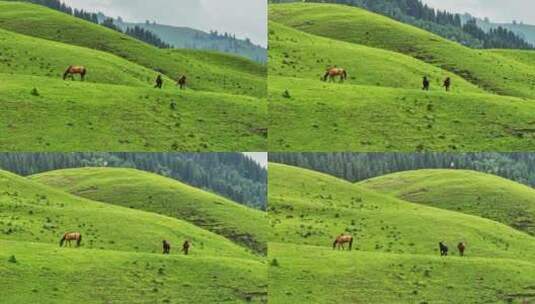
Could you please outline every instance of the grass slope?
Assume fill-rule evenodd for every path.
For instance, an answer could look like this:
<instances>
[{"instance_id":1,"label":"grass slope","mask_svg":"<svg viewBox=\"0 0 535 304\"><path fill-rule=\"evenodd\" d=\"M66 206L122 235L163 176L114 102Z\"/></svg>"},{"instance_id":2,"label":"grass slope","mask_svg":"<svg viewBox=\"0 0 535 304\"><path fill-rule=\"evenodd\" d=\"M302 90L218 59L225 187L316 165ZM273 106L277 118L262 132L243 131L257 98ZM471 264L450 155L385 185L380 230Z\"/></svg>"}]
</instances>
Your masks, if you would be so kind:
<instances>
[{"instance_id":1,"label":"grass slope","mask_svg":"<svg viewBox=\"0 0 535 304\"><path fill-rule=\"evenodd\" d=\"M535 189L495 176L472 171L458 170L417 170L391 174L370 179L359 183L361 185L373 190L397 197L407 201L429 205L435 207L452 210L491 219L508 225L535 236Z\"/></svg>"},{"instance_id":2,"label":"grass slope","mask_svg":"<svg viewBox=\"0 0 535 304\"><path fill-rule=\"evenodd\" d=\"M78 231L83 235L82 248L103 249L138 252L155 253L161 252L161 243L163 239L169 240L174 246L173 254L180 254L179 247L185 239L192 239L192 256L221 256L256 259L249 251L220 236L202 229L188 222L152 213L97 202L71 195L41 184L4 171L0 171L0 239L46 243L58 246L62 234L69 231Z\"/></svg>"},{"instance_id":3,"label":"grass slope","mask_svg":"<svg viewBox=\"0 0 535 304\"><path fill-rule=\"evenodd\" d=\"M32 176L32 180L57 188L75 195L94 200L162 214L190 222L202 228L223 236L241 245L260 253L265 253L267 249L267 233L268 225L265 213L239 204L219 196L187 185L172 179L138 170L117 168L81 168L47 172Z\"/></svg>"},{"instance_id":4,"label":"grass slope","mask_svg":"<svg viewBox=\"0 0 535 304\"><path fill-rule=\"evenodd\" d=\"M535 261L535 238L500 223L478 217L403 201L330 176L311 171L283 165L270 164L269 187L269 212L272 228L270 241L330 247L335 236L345 231L354 235L357 250L377 252L429 255L437 254L439 241L444 241L452 247L452 254L456 254L454 245L463 240L469 244L468 253L470 257L508 258Z\"/></svg>"},{"instance_id":5,"label":"grass slope","mask_svg":"<svg viewBox=\"0 0 535 304\"><path fill-rule=\"evenodd\" d=\"M272 227L269 246L269 276L270 302L275 303L411 303L520 303L524 300L535 300L535 291L531 274L535 269L535 256L531 253L535 248L535 238L497 222L465 214L403 201L324 174L289 166L271 163L269 167L269 214ZM335 251L331 248L334 237L344 231L355 236L354 251ZM438 253L438 243L441 239L450 246L450 256L442 259ZM459 257L455 246L461 240L468 244L465 257Z\"/></svg>"},{"instance_id":6,"label":"grass slope","mask_svg":"<svg viewBox=\"0 0 535 304\"><path fill-rule=\"evenodd\" d=\"M251 73L235 65L231 68L226 64L216 65L212 62L207 64L196 56L189 57L191 51L183 52L176 50L162 50L134 39L128 36L95 24L37 5L19 2L0 1L0 28L15 32L37 37L99 50L114 54L152 70L159 70L174 80L180 75L185 74L189 76L189 86L194 89L229 93L239 95L247 95L259 97L264 97L266 90L264 73ZM77 62L65 62L64 65L75 64L85 64L85 58L78 58Z\"/></svg>"},{"instance_id":7,"label":"grass slope","mask_svg":"<svg viewBox=\"0 0 535 304\"><path fill-rule=\"evenodd\" d=\"M269 145L272 150L277 151L439 151L529 151L535 149L535 121L532 116L535 111L535 103L512 97L503 97L488 94L429 92L417 90L384 88L358 85L324 83L314 80L280 77L270 77L269 99L270 125ZM290 93L290 98L282 95L286 90Z\"/></svg>"},{"instance_id":8,"label":"grass slope","mask_svg":"<svg viewBox=\"0 0 535 304\"><path fill-rule=\"evenodd\" d=\"M342 67L348 71L349 77L346 83L351 84L411 89L420 88L422 75L428 75L434 86L438 87L442 85L443 78L450 77L455 85L453 92L478 93L483 93L483 90L452 73L408 56L393 52L307 34L275 22L270 22L269 27L270 48L269 57L269 76L276 76L302 78L312 80L319 80L324 74L327 68L335 66Z\"/></svg>"},{"instance_id":9,"label":"grass slope","mask_svg":"<svg viewBox=\"0 0 535 304\"><path fill-rule=\"evenodd\" d=\"M506 95L529 98L535 98L535 73L530 66L508 58L479 50L470 49L425 31L358 8L340 5L300 3L293 4L271 5L269 11L272 20L305 32L333 39L389 50L408 55L452 72L491 92Z\"/></svg>"},{"instance_id":10,"label":"grass slope","mask_svg":"<svg viewBox=\"0 0 535 304\"><path fill-rule=\"evenodd\" d=\"M535 271L535 264L522 261L487 258L469 258L449 257L445 259L435 256L426 256L364 252L360 251L338 252L325 247L305 246L276 243L270 243L269 256L278 261L278 266L269 266L269 289L270 303L400 303L430 303L464 303L468 304L497 303L513 303L520 304L524 300L535 300L535 288L531 274Z\"/></svg>"},{"instance_id":11,"label":"grass slope","mask_svg":"<svg viewBox=\"0 0 535 304\"><path fill-rule=\"evenodd\" d=\"M2 302L15 304L32 303L73 303L74 299L79 303L213 303L218 302L241 303L265 303L267 295L266 285L266 267L263 263L251 260L231 258L192 256L165 256L152 254L112 251L107 250L61 249L56 246L35 243L0 240L0 281ZM12 256L16 258L16 263L9 262Z\"/></svg>"},{"instance_id":12,"label":"grass slope","mask_svg":"<svg viewBox=\"0 0 535 304\"><path fill-rule=\"evenodd\" d=\"M55 42L23 35L0 29L0 73L29 75L50 77L56 79L61 79L64 72L70 64L84 58L84 64L88 71L85 81L92 82L138 86L147 86L153 84L155 72L121 58L104 52ZM75 75L77 81L80 75Z\"/></svg>"},{"instance_id":13,"label":"grass slope","mask_svg":"<svg viewBox=\"0 0 535 304\"><path fill-rule=\"evenodd\" d=\"M219 151L264 150L266 145L266 135L264 131L266 127L267 105L266 101L250 97L191 91L177 92L173 90L157 90L147 88L64 81L41 77L0 74L0 99L3 109L0 113L0 146L7 151L138 151ZM31 92L36 87L38 97Z\"/></svg>"}]
</instances>

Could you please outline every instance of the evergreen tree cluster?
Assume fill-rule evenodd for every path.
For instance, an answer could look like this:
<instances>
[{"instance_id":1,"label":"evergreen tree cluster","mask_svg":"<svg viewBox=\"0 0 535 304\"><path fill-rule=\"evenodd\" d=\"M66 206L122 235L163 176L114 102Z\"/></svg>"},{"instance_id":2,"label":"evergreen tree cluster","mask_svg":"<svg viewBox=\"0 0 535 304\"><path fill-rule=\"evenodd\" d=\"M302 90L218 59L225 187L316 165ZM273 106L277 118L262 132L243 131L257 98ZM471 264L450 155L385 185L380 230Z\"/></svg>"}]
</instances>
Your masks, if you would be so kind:
<instances>
[{"instance_id":1,"label":"evergreen tree cluster","mask_svg":"<svg viewBox=\"0 0 535 304\"><path fill-rule=\"evenodd\" d=\"M171 48L171 45L168 44L163 41L156 35L150 31L142 28L138 26L133 26L135 27L127 27L125 34L152 45L156 46L160 48Z\"/></svg>"},{"instance_id":2,"label":"evergreen tree cluster","mask_svg":"<svg viewBox=\"0 0 535 304\"><path fill-rule=\"evenodd\" d=\"M423 169L461 169L472 170L500 176L535 188L535 154L531 153L468 153L464 154L456 153L269 153L269 161L310 169L325 173L354 182L396 172Z\"/></svg>"},{"instance_id":3,"label":"evergreen tree cluster","mask_svg":"<svg viewBox=\"0 0 535 304\"><path fill-rule=\"evenodd\" d=\"M443 37L457 42L473 48L495 48L518 49L534 49L535 47L513 32L505 28L501 27L485 32L476 24L475 20L469 20L463 25L463 19L460 14L451 13L446 11L436 10L421 2L421 0L302 0L298 1L294 0L269 0L274 3L298 2L333 3L360 7L376 13L390 17L396 20L416 26L439 35Z\"/></svg>"},{"instance_id":4,"label":"evergreen tree cluster","mask_svg":"<svg viewBox=\"0 0 535 304\"><path fill-rule=\"evenodd\" d=\"M85 167L112 167L133 168L166 176L199 188L216 193L240 203L251 207L265 210L266 206L267 186L267 170L248 157L240 153L0 153L0 168L24 176L59 169Z\"/></svg>"}]
</instances>

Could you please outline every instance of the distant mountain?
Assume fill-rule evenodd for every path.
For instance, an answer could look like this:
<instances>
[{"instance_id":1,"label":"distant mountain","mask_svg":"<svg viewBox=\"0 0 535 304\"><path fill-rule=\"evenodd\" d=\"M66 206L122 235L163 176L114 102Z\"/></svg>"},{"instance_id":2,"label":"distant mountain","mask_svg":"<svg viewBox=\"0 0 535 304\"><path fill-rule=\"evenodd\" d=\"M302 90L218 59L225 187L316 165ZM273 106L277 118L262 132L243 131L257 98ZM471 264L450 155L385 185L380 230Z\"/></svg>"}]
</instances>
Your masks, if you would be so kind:
<instances>
[{"instance_id":1,"label":"distant mountain","mask_svg":"<svg viewBox=\"0 0 535 304\"><path fill-rule=\"evenodd\" d=\"M507 23L494 23L487 19L476 18L478 26L486 32L487 32L491 29L495 29L501 27L513 32L517 35L521 37L528 42L535 45L535 25L525 24L521 22Z\"/></svg>"},{"instance_id":2,"label":"distant mountain","mask_svg":"<svg viewBox=\"0 0 535 304\"><path fill-rule=\"evenodd\" d=\"M249 39L241 39L237 38L232 34L213 31L209 33L188 27L181 27L159 24L154 22L136 23L126 22L119 17L114 20L115 25L124 31L128 28L140 27L157 35L160 39L176 48L211 50L227 53L239 55L261 63L265 63L267 59L267 50L263 47L255 44ZM99 20L105 20L107 17L100 12L98 15Z\"/></svg>"}]
</instances>

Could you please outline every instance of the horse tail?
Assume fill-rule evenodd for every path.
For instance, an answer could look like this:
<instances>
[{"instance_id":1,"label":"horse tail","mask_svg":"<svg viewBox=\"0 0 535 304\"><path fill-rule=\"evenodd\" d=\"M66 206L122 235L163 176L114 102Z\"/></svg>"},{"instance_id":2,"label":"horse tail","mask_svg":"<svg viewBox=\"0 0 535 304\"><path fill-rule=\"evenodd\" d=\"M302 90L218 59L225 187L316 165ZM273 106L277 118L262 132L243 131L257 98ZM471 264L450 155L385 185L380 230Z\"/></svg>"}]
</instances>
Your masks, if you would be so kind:
<instances>
[{"instance_id":1,"label":"horse tail","mask_svg":"<svg viewBox=\"0 0 535 304\"><path fill-rule=\"evenodd\" d=\"M343 77L345 81L347 78L347 74L346 70L343 70Z\"/></svg>"},{"instance_id":2,"label":"horse tail","mask_svg":"<svg viewBox=\"0 0 535 304\"><path fill-rule=\"evenodd\" d=\"M333 251L336 247L336 245L338 241L336 238L335 241L333 243Z\"/></svg>"},{"instance_id":3,"label":"horse tail","mask_svg":"<svg viewBox=\"0 0 535 304\"><path fill-rule=\"evenodd\" d=\"M77 241L77 247L79 247L82 239L82 235L80 233Z\"/></svg>"},{"instance_id":4,"label":"horse tail","mask_svg":"<svg viewBox=\"0 0 535 304\"><path fill-rule=\"evenodd\" d=\"M70 71L72 67L73 66L69 66L65 72L64 72L63 76L63 80L65 80Z\"/></svg>"},{"instance_id":5,"label":"horse tail","mask_svg":"<svg viewBox=\"0 0 535 304\"><path fill-rule=\"evenodd\" d=\"M60 247L62 247L66 238L66 234L65 233L60 241Z\"/></svg>"},{"instance_id":6,"label":"horse tail","mask_svg":"<svg viewBox=\"0 0 535 304\"><path fill-rule=\"evenodd\" d=\"M349 251L351 251L352 250L353 238L354 237L351 237L349 243Z\"/></svg>"}]
</instances>

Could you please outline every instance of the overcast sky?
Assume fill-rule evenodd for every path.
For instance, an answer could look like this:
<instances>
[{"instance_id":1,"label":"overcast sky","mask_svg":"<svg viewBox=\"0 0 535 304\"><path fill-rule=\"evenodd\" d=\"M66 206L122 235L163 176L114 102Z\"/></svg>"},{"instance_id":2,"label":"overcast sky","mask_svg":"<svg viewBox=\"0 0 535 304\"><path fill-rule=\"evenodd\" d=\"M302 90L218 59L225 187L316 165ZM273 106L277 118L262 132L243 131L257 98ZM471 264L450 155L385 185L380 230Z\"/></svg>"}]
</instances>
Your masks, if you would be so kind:
<instances>
[{"instance_id":1,"label":"overcast sky","mask_svg":"<svg viewBox=\"0 0 535 304\"><path fill-rule=\"evenodd\" d=\"M262 167L267 168L268 162L268 154L265 152L244 152L244 154L245 154L253 159L262 166Z\"/></svg>"},{"instance_id":2,"label":"overcast sky","mask_svg":"<svg viewBox=\"0 0 535 304\"><path fill-rule=\"evenodd\" d=\"M463 13L467 12L474 16L482 18L487 17L494 22L512 22L512 20L523 21L524 23L535 24L535 0L421 0L425 3L432 7L457 13Z\"/></svg>"},{"instance_id":3,"label":"overcast sky","mask_svg":"<svg viewBox=\"0 0 535 304\"><path fill-rule=\"evenodd\" d=\"M125 21L142 22L148 19L162 24L191 27L207 31L212 30L232 33L241 38L249 37L254 43L267 46L267 0L62 0L71 7L97 12L99 11L109 16L114 17L121 16Z\"/></svg>"}]
</instances>

